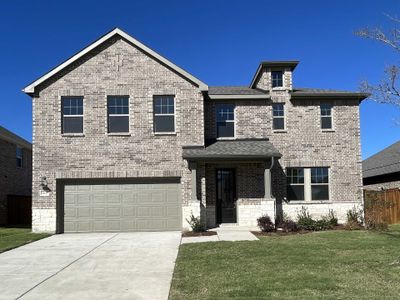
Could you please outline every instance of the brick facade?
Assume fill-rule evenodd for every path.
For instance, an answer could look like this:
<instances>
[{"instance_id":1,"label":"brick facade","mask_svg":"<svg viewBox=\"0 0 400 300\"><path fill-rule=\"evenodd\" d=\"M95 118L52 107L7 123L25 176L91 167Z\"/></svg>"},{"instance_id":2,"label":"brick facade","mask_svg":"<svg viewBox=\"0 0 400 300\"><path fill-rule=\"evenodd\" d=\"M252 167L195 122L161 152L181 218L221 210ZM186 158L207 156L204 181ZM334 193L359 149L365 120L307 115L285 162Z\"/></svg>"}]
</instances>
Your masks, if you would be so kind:
<instances>
[{"instance_id":1,"label":"brick facade","mask_svg":"<svg viewBox=\"0 0 400 300\"><path fill-rule=\"evenodd\" d=\"M0 225L6 224L8 223L7 216L7 195L29 196L31 195L32 171L32 153L31 149L25 148L23 146L23 164L22 168L18 168L16 164L16 152L17 144L10 141L3 140L0 136Z\"/></svg>"},{"instance_id":2,"label":"brick facade","mask_svg":"<svg viewBox=\"0 0 400 300\"><path fill-rule=\"evenodd\" d=\"M235 137L240 139L257 138L268 138L283 156L272 168L272 192L276 200L265 196L264 185L265 161L239 162L201 162L196 167L197 196L192 194L191 169L187 161L182 159L182 145L204 145L206 139L216 139L215 108L216 102L209 99L195 85L146 54L123 38L115 36L48 80L38 86L33 97L33 231L56 231L56 180L71 178L95 178L180 177L182 186L183 228L189 227L186 221L190 214L200 215L209 227L215 226L215 169L222 166L228 166L236 169L238 218L239 225L255 226L257 217L266 212L275 218L275 206L292 213L302 206L307 204L313 214L320 215L333 207L341 217L349 207L362 204L362 187L358 100L333 100L334 130L324 132L320 129L319 100L291 100L292 70L284 69L284 88L271 90L271 100L224 100L235 105ZM330 169L330 201L326 203L286 203L285 167L297 167L325 166ZM176 135L154 135L153 130L153 95L175 95L176 111ZM107 135L107 95L129 95L130 131L128 135ZM82 135L61 135L61 96L84 96L84 129ZM282 132L273 132L272 127L272 102L281 102L285 104L286 129ZM270 90L270 69L262 71L256 82L257 88ZM43 177L47 178L51 192L45 195L41 191L40 184Z\"/></svg>"}]
</instances>

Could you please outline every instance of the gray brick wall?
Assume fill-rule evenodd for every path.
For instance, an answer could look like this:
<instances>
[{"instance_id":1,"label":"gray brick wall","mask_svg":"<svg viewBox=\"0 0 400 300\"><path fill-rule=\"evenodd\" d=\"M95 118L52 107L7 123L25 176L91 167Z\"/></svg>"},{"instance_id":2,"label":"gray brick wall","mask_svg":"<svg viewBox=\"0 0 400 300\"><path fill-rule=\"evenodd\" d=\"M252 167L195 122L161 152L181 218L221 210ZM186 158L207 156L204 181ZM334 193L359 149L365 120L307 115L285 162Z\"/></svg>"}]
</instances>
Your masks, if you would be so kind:
<instances>
[{"instance_id":1,"label":"gray brick wall","mask_svg":"<svg viewBox=\"0 0 400 300\"><path fill-rule=\"evenodd\" d=\"M328 131L322 131L320 127L320 100L291 100L288 91L272 91L272 100L233 100L227 102L235 104L236 138L269 138L272 143L283 155L279 162L279 166L275 167L273 171L273 192L278 200L286 197L284 171L286 167L302 167L325 166L330 167L330 200L334 202L362 202L362 181L359 120L359 104L357 100L334 100L333 117L334 130ZM274 132L272 128L272 102L280 102L285 103L286 128L284 132ZM215 118L215 108L216 102L207 101L205 109L206 113L206 119L205 138L211 139L216 137ZM261 78L270 77L267 75L262 75Z\"/></svg>"},{"instance_id":2,"label":"gray brick wall","mask_svg":"<svg viewBox=\"0 0 400 300\"><path fill-rule=\"evenodd\" d=\"M42 86L33 99L33 140L34 144L33 173L33 220L34 230L55 231L56 178L76 177L80 178L95 177L125 177L182 176L182 198L185 204L190 197L190 172L182 158L182 145L202 145L204 140L203 97L198 88L169 69L154 60L121 38L114 38ZM129 95L130 116L130 136L111 136L107 134L107 118L106 101L107 95ZM62 136L61 131L61 96L84 96L84 136ZM175 95L176 111L176 135L153 135L153 95L166 95ZM43 176L47 177L51 193L47 196L40 196L40 180Z\"/></svg>"},{"instance_id":3,"label":"gray brick wall","mask_svg":"<svg viewBox=\"0 0 400 300\"><path fill-rule=\"evenodd\" d=\"M19 169L16 165L16 144L0 139L0 225L8 223L7 216L7 195L14 195L29 196L31 195L32 181L32 151L29 149L23 148L23 167Z\"/></svg>"},{"instance_id":4,"label":"gray brick wall","mask_svg":"<svg viewBox=\"0 0 400 300\"><path fill-rule=\"evenodd\" d=\"M384 182L375 184L364 185L364 189L367 190L375 190L388 189L400 188L400 181L392 181L388 182Z\"/></svg>"}]
</instances>

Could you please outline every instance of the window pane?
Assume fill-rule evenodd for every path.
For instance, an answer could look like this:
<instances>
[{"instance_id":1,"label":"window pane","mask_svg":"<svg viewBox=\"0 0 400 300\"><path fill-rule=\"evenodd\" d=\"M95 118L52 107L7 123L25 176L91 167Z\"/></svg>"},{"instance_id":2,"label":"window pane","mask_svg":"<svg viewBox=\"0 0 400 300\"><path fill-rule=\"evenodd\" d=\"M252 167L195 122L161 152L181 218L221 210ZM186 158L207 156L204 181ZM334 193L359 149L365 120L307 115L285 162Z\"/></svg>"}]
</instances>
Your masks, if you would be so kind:
<instances>
[{"instance_id":1,"label":"window pane","mask_svg":"<svg viewBox=\"0 0 400 300\"><path fill-rule=\"evenodd\" d=\"M272 77L272 87L282 87L283 85L283 75L282 71L272 71L271 75Z\"/></svg>"},{"instance_id":2,"label":"window pane","mask_svg":"<svg viewBox=\"0 0 400 300\"><path fill-rule=\"evenodd\" d=\"M304 168L287 168L287 183L290 184L303 184L304 182Z\"/></svg>"},{"instance_id":3,"label":"window pane","mask_svg":"<svg viewBox=\"0 0 400 300\"><path fill-rule=\"evenodd\" d=\"M22 148L18 147L16 149L16 166L20 168L22 168L23 156L23 152Z\"/></svg>"},{"instance_id":4,"label":"window pane","mask_svg":"<svg viewBox=\"0 0 400 300\"><path fill-rule=\"evenodd\" d=\"M154 116L154 131L157 132L175 132L174 116L164 116L160 115L162 116Z\"/></svg>"},{"instance_id":5,"label":"window pane","mask_svg":"<svg viewBox=\"0 0 400 300\"><path fill-rule=\"evenodd\" d=\"M63 133L83 133L83 117L64 117L63 120Z\"/></svg>"},{"instance_id":6,"label":"window pane","mask_svg":"<svg viewBox=\"0 0 400 300\"><path fill-rule=\"evenodd\" d=\"M329 186L327 185L313 185L311 186L312 194L312 200L329 200Z\"/></svg>"},{"instance_id":7,"label":"window pane","mask_svg":"<svg viewBox=\"0 0 400 300\"><path fill-rule=\"evenodd\" d=\"M330 116L331 114L331 110L333 105L330 103L322 103L320 104L321 116Z\"/></svg>"},{"instance_id":8,"label":"window pane","mask_svg":"<svg viewBox=\"0 0 400 300\"><path fill-rule=\"evenodd\" d=\"M62 111L63 115L82 115L83 113L83 98L81 97L62 97Z\"/></svg>"},{"instance_id":9,"label":"window pane","mask_svg":"<svg viewBox=\"0 0 400 300\"><path fill-rule=\"evenodd\" d=\"M234 122L217 122L217 137L234 137Z\"/></svg>"},{"instance_id":10,"label":"window pane","mask_svg":"<svg viewBox=\"0 0 400 300\"><path fill-rule=\"evenodd\" d=\"M217 121L219 122L229 120L234 120L234 105L230 104L219 104L221 105L217 105L216 109Z\"/></svg>"},{"instance_id":11,"label":"window pane","mask_svg":"<svg viewBox=\"0 0 400 300\"><path fill-rule=\"evenodd\" d=\"M108 105L108 114L129 114L129 98L126 96L109 96L107 101Z\"/></svg>"},{"instance_id":12,"label":"window pane","mask_svg":"<svg viewBox=\"0 0 400 300\"><path fill-rule=\"evenodd\" d=\"M287 199L290 200L304 200L304 185L287 185Z\"/></svg>"},{"instance_id":13,"label":"window pane","mask_svg":"<svg viewBox=\"0 0 400 300\"><path fill-rule=\"evenodd\" d=\"M284 115L284 104L282 103L274 103L273 105L272 103L273 111L273 116L279 116L283 117Z\"/></svg>"},{"instance_id":14,"label":"window pane","mask_svg":"<svg viewBox=\"0 0 400 300\"><path fill-rule=\"evenodd\" d=\"M155 96L154 99L154 113L157 114L174 114L175 109L174 108L174 96Z\"/></svg>"},{"instance_id":15,"label":"window pane","mask_svg":"<svg viewBox=\"0 0 400 300\"><path fill-rule=\"evenodd\" d=\"M331 129L332 127L332 118L330 117L321 117L321 128L324 129Z\"/></svg>"},{"instance_id":16,"label":"window pane","mask_svg":"<svg viewBox=\"0 0 400 300\"><path fill-rule=\"evenodd\" d=\"M111 133L116 133L129 132L129 116L109 116L108 121L108 132Z\"/></svg>"},{"instance_id":17,"label":"window pane","mask_svg":"<svg viewBox=\"0 0 400 300\"><path fill-rule=\"evenodd\" d=\"M283 130L284 128L284 118L274 118L273 121L273 129L278 130Z\"/></svg>"},{"instance_id":18,"label":"window pane","mask_svg":"<svg viewBox=\"0 0 400 300\"><path fill-rule=\"evenodd\" d=\"M327 183L329 182L328 173L328 168L324 167L326 168L311 168L311 183Z\"/></svg>"}]
</instances>

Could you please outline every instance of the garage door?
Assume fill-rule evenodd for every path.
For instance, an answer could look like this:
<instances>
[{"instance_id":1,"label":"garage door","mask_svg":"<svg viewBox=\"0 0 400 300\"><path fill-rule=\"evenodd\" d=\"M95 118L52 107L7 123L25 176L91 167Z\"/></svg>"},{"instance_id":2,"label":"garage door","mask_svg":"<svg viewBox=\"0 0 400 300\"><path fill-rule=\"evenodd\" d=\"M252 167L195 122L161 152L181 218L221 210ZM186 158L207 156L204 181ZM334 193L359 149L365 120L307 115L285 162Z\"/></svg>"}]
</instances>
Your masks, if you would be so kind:
<instances>
[{"instance_id":1,"label":"garage door","mask_svg":"<svg viewBox=\"0 0 400 300\"><path fill-rule=\"evenodd\" d=\"M158 231L181 230L181 220L180 185L176 183L138 183L134 184L105 184L65 185L64 190L64 232L100 232L139 231Z\"/></svg>"}]
</instances>

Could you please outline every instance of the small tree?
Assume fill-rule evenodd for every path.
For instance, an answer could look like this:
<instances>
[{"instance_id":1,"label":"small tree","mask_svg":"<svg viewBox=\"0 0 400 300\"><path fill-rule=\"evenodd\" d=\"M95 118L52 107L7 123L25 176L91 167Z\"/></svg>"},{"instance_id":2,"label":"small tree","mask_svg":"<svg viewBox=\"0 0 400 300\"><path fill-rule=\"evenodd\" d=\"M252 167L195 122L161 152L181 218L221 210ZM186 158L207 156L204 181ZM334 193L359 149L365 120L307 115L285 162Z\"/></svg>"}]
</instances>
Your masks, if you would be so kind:
<instances>
[{"instance_id":1,"label":"small tree","mask_svg":"<svg viewBox=\"0 0 400 300\"><path fill-rule=\"evenodd\" d=\"M396 65L388 65L384 72L384 76L380 83L376 84L371 84L367 81L363 81L361 84L361 89L365 92L371 93L371 98L376 101L382 103L388 103L400 106L400 88L399 84L400 68ZM393 28L389 30L384 30L378 27L370 28L363 28L355 32L356 35L360 37L377 41L392 48L397 52L400 53L400 29L395 27L400 23L400 20L389 15L386 15L394 24Z\"/></svg>"}]
</instances>

